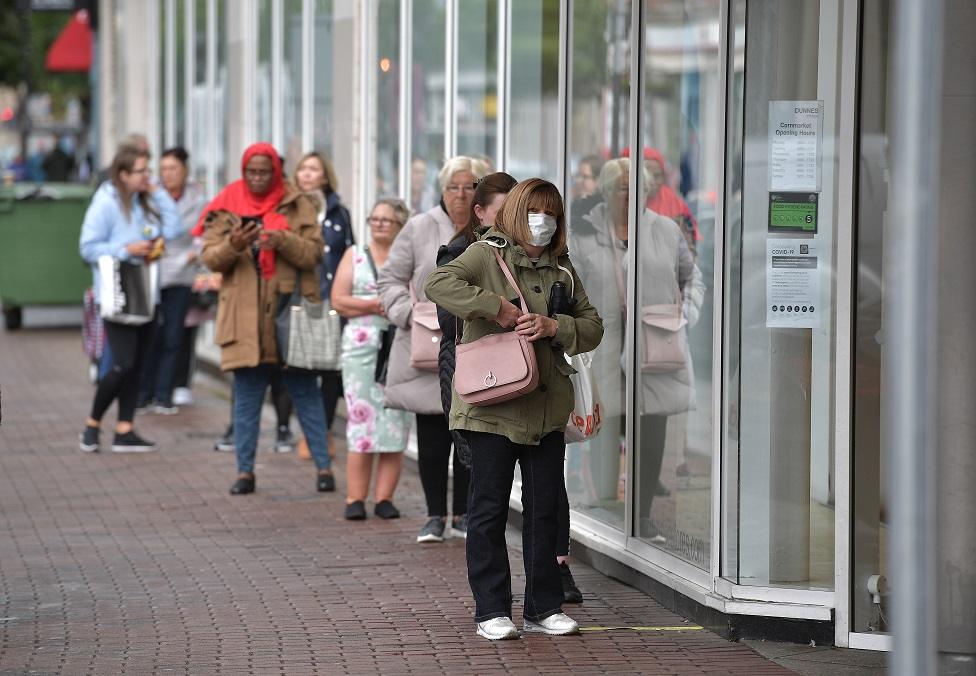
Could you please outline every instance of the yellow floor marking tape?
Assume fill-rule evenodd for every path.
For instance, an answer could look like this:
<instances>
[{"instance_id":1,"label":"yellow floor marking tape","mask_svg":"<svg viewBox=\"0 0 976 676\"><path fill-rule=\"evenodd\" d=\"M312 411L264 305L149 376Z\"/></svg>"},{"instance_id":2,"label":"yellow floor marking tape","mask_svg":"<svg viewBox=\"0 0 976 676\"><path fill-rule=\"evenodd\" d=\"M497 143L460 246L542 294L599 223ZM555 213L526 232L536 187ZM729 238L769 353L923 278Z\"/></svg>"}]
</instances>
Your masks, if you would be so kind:
<instances>
[{"instance_id":1,"label":"yellow floor marking tape","mask_svg":"<svg viewBox=\"0 0 976 676\"><path fill-rule=\"evenodd\" d=\"M670 631L691 631L704 630L704 627L695 625L684 625L680 626L610 626L604 627L598 626L580 627L580 632L594 632L618 630L647 631L659 631L663 632Z\"/></svg>"}]
</instances>

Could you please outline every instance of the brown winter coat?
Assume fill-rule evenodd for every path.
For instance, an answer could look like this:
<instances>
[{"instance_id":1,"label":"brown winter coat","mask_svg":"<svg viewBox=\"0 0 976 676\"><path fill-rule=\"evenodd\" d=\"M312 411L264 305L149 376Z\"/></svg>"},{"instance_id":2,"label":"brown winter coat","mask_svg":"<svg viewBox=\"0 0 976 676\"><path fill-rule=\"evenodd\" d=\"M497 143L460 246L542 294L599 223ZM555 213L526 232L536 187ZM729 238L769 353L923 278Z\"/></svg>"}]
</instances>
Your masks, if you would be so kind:
<instances>
[{"instance_id":1,"label":"brown winter coat","mask_svg":"<svg viewBox=\"0 0 976 676\"><path fill-rule=\"evenodd\" d=\"M279 362L274 322L281 294L290 295L295 288L296 270L301 271L301 293L305 298L317 302L320 298L317 265L323 254L323 242L317 218L318 208L314 200L286 183L286 193L277 210L287 218L290 228L277 251L275 273L268 281L260 277L250 250L238 251L231 245L229 233L236 219L227 211L213 212L207 217L203 239L202 260L209 268L222 274L216 325L216 342L221 348L221 369L228 370Z\"/></svg>"}]
</instances>

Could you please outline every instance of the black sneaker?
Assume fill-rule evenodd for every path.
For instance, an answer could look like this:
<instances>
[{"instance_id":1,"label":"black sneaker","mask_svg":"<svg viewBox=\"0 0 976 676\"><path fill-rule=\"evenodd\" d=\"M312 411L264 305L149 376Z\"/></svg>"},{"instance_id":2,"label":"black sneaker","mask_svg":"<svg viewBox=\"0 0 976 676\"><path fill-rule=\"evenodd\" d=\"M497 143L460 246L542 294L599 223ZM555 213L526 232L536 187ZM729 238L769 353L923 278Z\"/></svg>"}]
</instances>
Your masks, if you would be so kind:
<instances>
[{"instance_id":1,"label":"black sneaker","mask_svg":"<svg viewBox=\"0 0 976 676\"><path fill-rule=\"evenodd\" d=\"M114 439L111 449L113 452L122 453L152 452L158 450L158 446L153 442L142 438L132 430L123 434L116 433Z\"/></svg>"},{"instance_id":2,"label":"black sneaker","mask_svg":"<svg viewBox=\"0 0 976 676\"><path fill-rule=\"evenodd\" d=\"M566 562L559 564L563 593L564 603L582 603L583 599L582 593L577 586L568 565Z\"/></svg>"},{"instance_id":3,"label":"black sneaker","mask_svg":"<svg viewBox=\"0 0 976 676\"><path fill-rule=\"evenodd\" d=\"M320 474L317 475L316 486L318 492L333 492L336 488L336 484L334 475L330 473L328 474Z\"/></svg>"},{"instance_id":4,"label":"black sneaker","mask_svg":"<svg viewBox=\"0 0 976 676\"><path fill-rule=\"evenodd\" d=\"M452 537L457 537L466 539L467 531L468 519L466 514L454 516L451 523Z\"/></svg>"},{"instance_id":5,"label":"black sneaker","mask_svg":"<svg viewBox=\"0 0 976 676\"><path fill-rule=\"evenodd\" d=\"M357 500L346 505L344 515L345 520L365 520L367 517L364 500Z\"/></svg>"},{"instance_id":6,"label":"black sneaker","mask_svg":"<svg viewBox=\"0 0 976 676\"><path fill-rule=\"evenodd\" d=\"M99 428L86 425L85 429L79 436L79 447L82 452L95 452L99 451Z\"/></svg>"},{"instance_id":7,"label":"black sneaker","mask_svg":"<svg viewBox=\"0 0 976 676\"><path fill-rule=\"evenodd\" d=\"M395 519L400 517L401 515L399 511L390 500L383 500L375 504L374 513L381 518L386 519Z\"/></svg>"},{"instance_id":8,"label":"black sneaker","mask_svg":"<svg viewBox=\"0 0 976 676\"><path fill-rule=\"evenodd\" d=\"M233 429L233 425L230 425L223 436L217 439L214 445L214 450L221 452L235 452L235 447Z\"/></svg>"},{"instance_id":9,"label":"black sneaker","mask_svg":"<svg viewBox=\"0 0 976 676\"><path fill-rule=\"evenodd\" d=\"M230 495L241 495L253 493L255 491L256 483L255 477L253 476L242 476L237 479L230 489Z\"/></svg>"},{"instance_id":10,"label":"black sneaker","mask_svg":"<svg viewBox=\"0 0 976 676\"><path fill-rule=\"evenodd\" d=\"M274 450L280 453L291 452L295 449L295 439L290 430L287 426L279 426L277 430L276 442L275 445Z\"/></svg>"},{"instance_id":11,"label":"black sneaker","mask_svg":"<svg viewBox=\"0 0 976 676\"><path fill-rule=\"evenodd\" d=\"M439 543L444 541L444 534L446 526L446 521L444 517L431 517L418 534L416 540L419 543Z\"/></svg>"}]
</instances>

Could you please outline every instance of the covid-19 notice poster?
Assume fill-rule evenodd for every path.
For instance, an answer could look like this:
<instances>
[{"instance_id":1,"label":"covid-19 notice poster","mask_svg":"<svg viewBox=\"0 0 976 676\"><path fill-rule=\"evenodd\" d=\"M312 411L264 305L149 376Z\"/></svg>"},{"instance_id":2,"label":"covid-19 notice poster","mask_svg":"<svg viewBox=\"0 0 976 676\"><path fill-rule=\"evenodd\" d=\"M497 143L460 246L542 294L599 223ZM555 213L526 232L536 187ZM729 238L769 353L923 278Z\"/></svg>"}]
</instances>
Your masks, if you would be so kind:
<instances>
[{"instance_id":1,"label":"covid-19 notice poster","mask_svg":"<svg viewBox=\"0 0 976 676\"><path fill-rule=\"evenodd\" d=\"M820 326L821 307L819 258L816 239L768 238L766 280L767 315L766 326L770 328L816 328Z\"/></svg>"}]
</instances>

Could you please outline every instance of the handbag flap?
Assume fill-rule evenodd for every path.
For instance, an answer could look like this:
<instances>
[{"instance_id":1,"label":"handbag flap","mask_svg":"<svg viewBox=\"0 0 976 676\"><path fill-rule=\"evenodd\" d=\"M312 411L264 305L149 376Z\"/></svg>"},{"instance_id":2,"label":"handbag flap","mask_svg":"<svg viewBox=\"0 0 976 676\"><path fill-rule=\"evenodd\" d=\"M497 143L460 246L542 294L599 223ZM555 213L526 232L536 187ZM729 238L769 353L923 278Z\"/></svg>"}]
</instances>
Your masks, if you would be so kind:
<instances>
[{"instance_id":1,"label":"handbag flap","mask_svg":"<svg viewBox=\"0 0 976 676\"><path fill-rule=\"evenodd\" d=\"M654 305L644 306L641 311L642 322L645 324L670 331L677 331L687 323L682 313L680 305L672 304L660 304Z\"/></svg>"},{"instance_id":2,"label":"handbag flap","mask_svg":"<svg viewBox=\"0 0 976 676\"><path fill-rule=\"evenodd\" d=\"M529 375L529 369L525 351L527 344L513 331L486 336L474 342L457 346L457 367L455 371L454 386L459 395L466 395L488 389L521 381Z\"/></svg>"},{"instance_id":3,"label":"handbag flap","mask_svg":"<svg viewBox=\"0 0 976 676\"><path fill-rule=\"evenodd\" d=\"M432 316L425 313L418 313L416 307L412 316L412 320L414 324L418 324L423 327L431 331L440 333L440 328L436 314Z\"/></svg>"}]
</instances>

